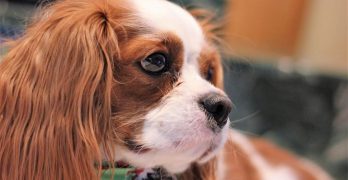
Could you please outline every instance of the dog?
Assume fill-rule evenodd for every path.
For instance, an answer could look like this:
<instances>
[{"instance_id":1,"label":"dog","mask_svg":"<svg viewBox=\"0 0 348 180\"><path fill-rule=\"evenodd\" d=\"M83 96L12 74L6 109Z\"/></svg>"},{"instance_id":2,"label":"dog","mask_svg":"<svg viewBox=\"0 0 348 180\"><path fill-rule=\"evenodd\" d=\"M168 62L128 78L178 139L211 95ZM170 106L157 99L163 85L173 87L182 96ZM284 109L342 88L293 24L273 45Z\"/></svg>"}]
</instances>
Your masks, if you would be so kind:
<instances>
[{"instance_id":1,"label":"dog","mask_svg":"<svg viewBox=\"0 0 348 180\"><path fill-rule=\"evenodd\" d=\"M168 173L168 179L217 179L256 180L331 179L325 172L313 164L276 147L261 139L250 138L234 130L230 130L228 116L232 108L232 103L223 90L223 79L219 53L215 45L210 26L198 20L186 10L165 0L59 0L50 4L34 17L31 23L21 37L9 43L9 50L0 64L0 165L1 179L100 179L105 161L111 168L117 168L114 162L123 162L143 171L135 178L142 179L148 178L148 172L154 172L153 168L159 168Z\"/></svg>"}]
</instances>

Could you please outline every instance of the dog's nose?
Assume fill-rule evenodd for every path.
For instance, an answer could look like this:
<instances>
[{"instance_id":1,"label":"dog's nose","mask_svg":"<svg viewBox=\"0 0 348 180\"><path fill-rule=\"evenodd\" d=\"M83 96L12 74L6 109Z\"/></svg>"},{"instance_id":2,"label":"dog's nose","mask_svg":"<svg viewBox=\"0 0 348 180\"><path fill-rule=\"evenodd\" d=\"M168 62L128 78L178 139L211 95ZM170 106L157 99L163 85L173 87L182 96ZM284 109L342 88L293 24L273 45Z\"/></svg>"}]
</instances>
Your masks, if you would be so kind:
<instances>
[{"instance_id":1,"label":"dog's nose","mask_svg":"<svg viewBox=\"0 0 348 180\"><path fill-rule=\"evenodd\" d=\"M218 127L222 128L226 125L228 117L227 119L227 117L230 112L232 108L232 104L231 100L227 97L219 94L214 93L210 93L202 98L200 101L201 106L202 106L208 115L209 116L210 116L215 120Z\"/></svg>"}]
</instances>

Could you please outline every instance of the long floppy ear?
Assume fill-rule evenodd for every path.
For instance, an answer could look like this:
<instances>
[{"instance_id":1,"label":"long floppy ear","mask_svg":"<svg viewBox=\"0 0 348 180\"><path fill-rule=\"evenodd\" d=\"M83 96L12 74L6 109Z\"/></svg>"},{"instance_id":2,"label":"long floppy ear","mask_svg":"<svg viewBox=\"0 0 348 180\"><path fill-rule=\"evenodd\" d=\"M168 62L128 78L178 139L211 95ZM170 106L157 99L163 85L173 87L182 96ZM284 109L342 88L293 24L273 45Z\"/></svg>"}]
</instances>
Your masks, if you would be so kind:
<instances>
[{"instance_id":1,"label":"long floppy ear","mask_svg":"<svg viewBox=\"0 0 348 180\"><path fill-rule=\"evenodd\" d=\"M114 60L118 58L119 52L115 30L117 17L111 15L121 10L111 6L105 1L96 1L81 0L77 1L61 1L48 7L34 23L27 30L23 37L12 43L12 48L0 64L0 174L1 179L97 179L98 169L94 166L101 161L102 157L100 148L106 146L104 141L111 134L111 88L112 90Z\"/></svg>"}]
</instances>

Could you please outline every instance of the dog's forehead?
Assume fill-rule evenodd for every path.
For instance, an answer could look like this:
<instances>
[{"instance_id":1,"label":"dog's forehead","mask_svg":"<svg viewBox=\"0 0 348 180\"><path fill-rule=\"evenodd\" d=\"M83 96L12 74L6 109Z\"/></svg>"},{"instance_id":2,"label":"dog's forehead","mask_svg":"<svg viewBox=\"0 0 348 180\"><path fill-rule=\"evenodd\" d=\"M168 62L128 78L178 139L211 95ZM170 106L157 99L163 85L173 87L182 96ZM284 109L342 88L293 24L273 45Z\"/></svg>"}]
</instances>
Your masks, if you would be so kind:
<instances>
[{"instance_id":1,"label":"dog's forehead","mask_svg":"<svg viewBox=\"0 0 348 180\"><path fill-rule=\"evenodd\" d=\"M155 31L162 32L171 32L178 36L182 40L184 47L185 59L190 61L196 59L200 52L204 43L204 37L203 32L200 26L193 16L186 11L182 8L172 3L165 0L131 0L131 1L135 8L137 15L144 19L146 24L155 29Z\"/></svg>"}]
</instances>

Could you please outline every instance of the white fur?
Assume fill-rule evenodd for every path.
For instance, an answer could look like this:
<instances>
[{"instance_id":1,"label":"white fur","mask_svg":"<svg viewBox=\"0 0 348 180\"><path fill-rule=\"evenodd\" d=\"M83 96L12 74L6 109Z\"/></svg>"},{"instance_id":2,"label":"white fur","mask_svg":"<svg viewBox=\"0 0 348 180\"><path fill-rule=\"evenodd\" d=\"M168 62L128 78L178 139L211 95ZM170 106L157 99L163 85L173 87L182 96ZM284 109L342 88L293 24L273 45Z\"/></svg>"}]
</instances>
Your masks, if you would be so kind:
<instances>
[{"instance_id":1,"label":"white fur","mask_svg":"<svg viewBox=\"0 0 348 180\"><path fill-rule=\"evenodd\" d=\"M232 141L241 148L246 155L250 160L253 165L254 165L256 170L259 172L261 180L299 180L298 176L297 175L294 170L287 166L277 165L279 166L273 166L266 161L257 151L253 146L252 144L246 137L234 130L231 130L230 137L229 137L231 141Z\"/></svg>"},{"instance_id":2,"label":"white fur","mask_svg":"<svg viewBox=\"0 0 348 180\"><path fill-rule=\"evenodd\" d=\"M219 154L218 152L217 160L216 175L216 179L218 180L222 180L226 179L226 173L227 173L226 171L225 156L226 155L224 150L222 150Z\"/></svg>"},{"instance_id":3,"label":"white fur","mask_svg":"<svg viewBox=\"0 0 348 180\"><path fill-rule=\"evenodd\" d=\"M163 166L168 171L172 173L176 173L184 171L192 162L196 161L202 163L207 161L216 154L218 150L222 148L227 138L227 132L229 127L229 123L218 133L214 133L208 126L206 114L200 109L198 100L209 93L218 93L225 96L225 93L217 88L201 77L198 65L198 58L205 40L201 28L193 17L187 12L178 6L163 0L132 0L139 17L143 18L145 22L157 32L172 32L182 40L184 47L184 61L179 80L182 84L176 87L168 94L163 98L159 106L151 111L145 116L145 120L141 142L147 147L153 150L142 154L136 154L126 149L118 148L117 156L136 166L143 168L151 168L155 166ZM213 149L208 155L202 158L200 157L209 149Z\"/></svg>"},{"instance_id":4,"label":"white fur","mask_svg":"<svg viewBox=\"0 0 348 180\"><path fill-rule=\"evenodd\" d=\"M200 52L204 41L204 37L203 32L197 21L186 11L180 7L172 3L165 0L131 0L138 13L138 16L142 18L143 21L151 27L152 27L160 33L163 32L172 32L176 34L183 42L185 53L186 60L192 60L194 61Z\"/></svg>"}]
</instances>

